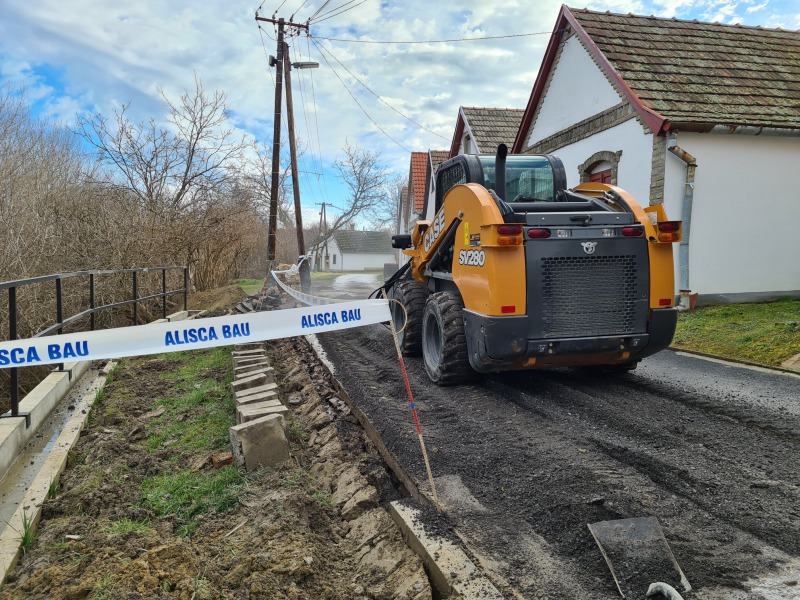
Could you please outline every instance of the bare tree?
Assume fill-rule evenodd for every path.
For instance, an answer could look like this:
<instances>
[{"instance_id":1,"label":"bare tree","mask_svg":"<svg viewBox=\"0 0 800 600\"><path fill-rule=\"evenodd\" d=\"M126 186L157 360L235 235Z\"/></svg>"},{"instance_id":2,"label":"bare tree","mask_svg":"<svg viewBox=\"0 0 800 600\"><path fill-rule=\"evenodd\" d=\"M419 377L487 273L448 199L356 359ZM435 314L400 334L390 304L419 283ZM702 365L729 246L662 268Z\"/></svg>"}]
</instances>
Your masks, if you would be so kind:
<instances>
[{"instance_id":1,"label":"bare tree","mask_svg":"<svg viewBox=\"0 0 800 600\"><path fill-rule=\"evenodd\" d=\"M390 174L381 164L381 157L378 152L366 150L348 143L343 148L344 156L333 164L337 175L344 183L350 193L341 212L327 227L327 234L329 235L360 219L366 220L372 228L380 229L392 224L396 218L390 189L391 181ZM315 243L322 241L317 239Z\"/></svg>"}]
</instances>

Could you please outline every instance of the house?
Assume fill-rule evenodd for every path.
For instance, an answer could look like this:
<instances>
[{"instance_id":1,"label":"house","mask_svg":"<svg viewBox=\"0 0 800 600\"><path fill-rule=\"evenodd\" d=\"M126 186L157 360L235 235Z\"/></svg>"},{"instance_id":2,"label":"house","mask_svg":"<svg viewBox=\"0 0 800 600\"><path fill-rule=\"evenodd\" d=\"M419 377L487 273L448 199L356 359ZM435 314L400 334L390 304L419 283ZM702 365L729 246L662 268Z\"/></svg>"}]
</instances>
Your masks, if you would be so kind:
<instances>
[{"instance_id":1,"label":"house","mask_svg":"<svg viewBox=\"0 0 800 600\"><path fill-rule=\"evenodd\" d=\"M384 269L384 264L395 262L394 252L391 246L391 233L384 231L359 231L352 229L340 230L333 233L326 244L321 244L327 251L327 258L321 268L327 271L357 271L371 269Z\"/></svg>"},{"instance_id":2,"label":"house","mask_svg":"<svg viewBox=\"0 0 800 600\"><path fill-rule=\"evenodd\" d=\"M408 184L401 193L400 204L398 208L397 233L402 234L411 233L418 219L423 218L428 194L427 190L431 186L436 169L448 156L448 151L429 150L428 152L412 152L410 162ZM408 257L398 250L396 254L397 265L401 265L407 262Z\"/></svg>"},{"instance_id":3,"label":"house","mask_svg":"<svg viewBox=\"0 0 800 600\"><path fill-rule=\"evenodd\" d=\"M701 302L744 301L800 295L800 255L796 239L800 212L795 171L800 161L800 32L578 10L562 6L511 151L518 153L554 153L564 162L570 187L589 180L617 184L645 205L663 203L670 218L684 221L684 242L676 250L676 288L685 306L694 292Z\"/></svg>"},{"instance_id":4,"label":"house","mask_svg":"<svg viewBox=\"0 0 800 600\"><path fill-rule=\"evenodd\" d=\"M466 107L461 106L459 110L456 126L449 154L450 158L460 154L495 154L500 143L505 143L510 149L518 132L525 111L521 109Z\"/></svg>"}]
</instances>

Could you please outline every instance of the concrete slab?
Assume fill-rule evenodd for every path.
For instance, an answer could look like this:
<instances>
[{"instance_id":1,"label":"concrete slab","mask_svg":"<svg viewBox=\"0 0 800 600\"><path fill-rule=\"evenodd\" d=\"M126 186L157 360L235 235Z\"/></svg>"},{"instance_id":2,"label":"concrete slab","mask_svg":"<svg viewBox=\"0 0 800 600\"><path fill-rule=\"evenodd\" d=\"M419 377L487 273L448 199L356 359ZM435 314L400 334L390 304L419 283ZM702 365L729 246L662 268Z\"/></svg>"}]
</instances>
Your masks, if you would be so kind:
<instances>
[{"instance_id":1,"label":"concrete slab","mask_svg":"<svg viewBox=\"0 0 800 600\"><path fill-rule=\"evenodd\" d=\"M266 358L257 356L250 356L248 357L233 357L234 368L240 368L240 367L256 363L266 363Z\"/></svg>"},{"instance_id":2,"label":"concrete slab","mask_svg":"<svg viewBox=\"0 0 800 600\"><path fill-rule=\"evenodd\" d=\"M238 377L230 384L234 393L239 392L271 383L267 378L266 374L258 374L250 375L243 377Z\"/></svg>"},{"instance_id":3,"label":"concrete slab","mask_svg":"<svg viewBox=\"0 0 800 600\"><path fill-rule=\"evenodd\" d=\"M233 357L266 357L266 351L263 349L248 349L246 350L235 350L231 353Z\"/></svg>"},{"instance_id":4,"label":"concrete slab","mask_svg":"<svg viewBox=\"0 0 800 600\"><path fill-rule=\"evenodd\" d=\"M280 404L275 405L274 401L266 401L243 405L237 407L237 424L241 424L270 415L275 415L288 416L289 412L288 408Z\"/></svg>"},{"instance_id":5,"label":"concrete slab","mask_svg":"<svg viewBox=\"0 0 800 600\"><path fill-rule=\"evenodd\" d=\"M781 367L793 371L800 372L800 354L798 354L793 357L785 361L781 365Z\"/></svg>"},{"instance_id":6,"label":"concrete slab","mask_svg":"<svg viewBox=\"0 0 800 600\"><path fill-rule=\"evenodd\" d=\"M273 391L274 392L264 392L243 397L239 399L234 399L235 403L237 407L244 405L270 401L275 403L278 405L282 405L282 404L277 393Z\"/></svg>"},{"instance_id":7,"label":"concrete slab","mask_svg":"<svg viewBox=\"0 0 800 600\"><path fill-rule=\"evenodd\" d=\"M234 392L234 399L238 401L239 400L251 395L263 393L268 392L273 392L278 393L278 385L275 383L268 383L263 385L252 388L246 389L239 392Z\"/></svg>"},{"instance_id":8,"label":"concrete slab","mask_svg":"<svg viewBox=\"0 0 800 600\"><path fill-rule=\"evenodd\" d=\"M265 366L261 364L256 364L234 369L234 377L237 379L247 376L260 374L262 373L267 375L269 382L274 382L275 372L273 367Z\"/></svg>"},{"instance_id":9,"label":"concrete slab","mask_svg":"<svg viewBox=\"0 0 800 600\"><path fill-rule=\"evenodd\" d=\"M244 467L249 471L264 467L277 467L290 459L288 441L285 434L285 421L282 415L272 414L230 428L229 433L235 465Z\"/></svg>"},{"instance_id":10,"label":"concrete slab","mask_svg":"<svg viewBox=\"0 0 800 600\"><path fill-rule=\"evenodd\" d=\"M400 528L405 541L422 559L431 577L431 581L442 597L458 596L463 600L502 600L503 596L457 545L447 540L434 537L423 528L420 510L402 501L390 502L389 513Z\"/></svg>"}]
</instances>

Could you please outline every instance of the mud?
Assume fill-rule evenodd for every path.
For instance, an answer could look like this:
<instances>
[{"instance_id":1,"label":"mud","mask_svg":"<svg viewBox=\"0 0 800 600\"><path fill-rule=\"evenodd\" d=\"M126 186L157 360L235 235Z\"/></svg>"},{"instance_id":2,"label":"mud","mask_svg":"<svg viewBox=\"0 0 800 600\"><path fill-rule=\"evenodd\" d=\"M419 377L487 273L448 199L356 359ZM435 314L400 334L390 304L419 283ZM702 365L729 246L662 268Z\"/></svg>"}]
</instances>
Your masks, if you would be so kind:
<instances>
[{"instance_id":1,"label":"mud","mask_svg":"<svg viewBox=\"0 0 800 600\"><path fill-rule=\"evenodd\" d=\"M7 580L0 597L17 599L144 598L264 598L308 600L317 599L431 599L431 590L419 558L408 549L384 507L388 501L404 496L342 401L337 398L319 365L308 364L290 342L276 341L267 348L278 373L284 399L293 411L297 435L291 438L291 461L279 469L261 471L249 476L232 510L200 514L192 519L197 528L191 536L180 535L187 520L176 517L158 518L142 499L139 486L145 477L177 469L213 469L207 455L182 455L178 460L170 447L148 452L144 424L156 415L153 400L172 393L178 383L161 377L176 368L173 356L124 361L93 411L91 419L73 452L54 499L46 501L36 540ZM149 530L110 534L109 525L124 519L147 523ZM207 370L202 376L224 382L231 380L229 370ZM195 407L177 418L191 420Z\"/></svg>"},{"instance_id":2,"label":"mud","mask_svg":"<svg viewBox=\"0 0 800 600\"><path fill-rule=\"evenodd\" d=\"M800 421L795 410L800 396L799 380L724 367L667 352L647 360L634 374L599 376L576 370L541 373L526 372L483 376L474 385L439 388L427 379L420 359L405 360L440 496L451 524L505 595L519 598L590 599L618 597L618 591L586 524L601 521L641 516L656 516L677 559L694 590L689 598L793 598L792 578L776 595L762 596L751 581L776 574L800 554L800 467L796 459L800 445ZM378 326L317 336L345 389L381 434L392 453L423 487L426 478L398 361L387 329Z\"/></svg>"}]
</instances>

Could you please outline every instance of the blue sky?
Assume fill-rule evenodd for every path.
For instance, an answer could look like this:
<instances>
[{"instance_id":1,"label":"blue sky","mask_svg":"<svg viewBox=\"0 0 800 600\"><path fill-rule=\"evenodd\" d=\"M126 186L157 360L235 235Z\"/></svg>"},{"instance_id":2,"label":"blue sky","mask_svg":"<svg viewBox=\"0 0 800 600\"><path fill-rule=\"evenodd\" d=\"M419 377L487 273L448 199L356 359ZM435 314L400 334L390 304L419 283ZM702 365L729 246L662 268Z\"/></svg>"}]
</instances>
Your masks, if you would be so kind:
<instances>
[{"instance_id":1,"label":"blue sky","mask_svg":"<svg viewBox=\"0 0 800 600\"><path fill-rule=\"evenodd\" d=\"M344 191L330 167L347 141L381 153L387 168L407 174L408 150L449 149L459 105L524 108L562 1L558 0L452 1L392 0L353 0L353 9L311 26L313 43L306 38L289 39L294 59L321 62L319 70L293 72L297 133L307 150L300 166L305 220L315 221L320 201L342 204ZM134 3L111 3L98 0L0 0L0 80L24 85L39 114L69 126L79 113L97 112L108 114L116 107L130 102L130 115L136 120L164 114L157 90L175 98L192 87L195 72L207 88L225 90L233 124L257 140L271 143L274 86L266 55L276 53L272 29L265 25L261 33L252 17L259 4L252 0L205 1L175 0L139 0ZM574 3L574 7L707 21L800 30L800 4L795 0L612 0ZM386 40L434 40L524 33L541 34L503 40L404 45L347 43L322 38ZM305 22L325 0L285 0L277 15ZM263 1L260 14L270 17L283 0ZM319 16L346 4L347 0L332 0ZM370 116L358 108L336 72ZM326 49L329 65L321 58L315 43ZM423 129L398 114L395 109L421 125ZM354 75L370 88L371 93L354 79Z\"/></svg>"}]
</instances>

